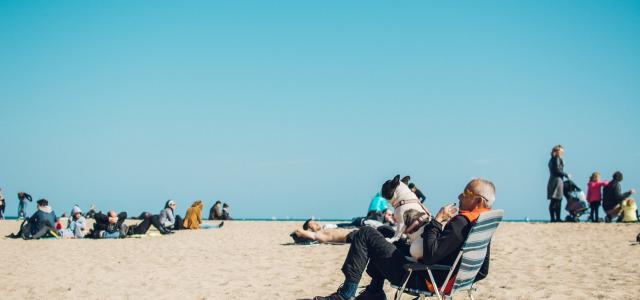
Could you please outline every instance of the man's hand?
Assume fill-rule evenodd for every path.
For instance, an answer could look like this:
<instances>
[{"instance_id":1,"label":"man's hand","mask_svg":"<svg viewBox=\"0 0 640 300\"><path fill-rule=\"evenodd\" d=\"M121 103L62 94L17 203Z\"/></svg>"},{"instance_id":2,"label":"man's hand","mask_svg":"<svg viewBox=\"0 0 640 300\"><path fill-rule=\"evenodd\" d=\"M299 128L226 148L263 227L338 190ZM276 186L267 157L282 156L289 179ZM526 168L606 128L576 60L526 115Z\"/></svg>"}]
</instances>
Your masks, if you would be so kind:
<instances>
[{"instance_id":1,"label":"man's hand","mask_svg":"<svg viewBox=\"0 0 640 300\"><path fill-rule=\"evenodd\" d=\"M636 190L634 189L630 189L629 193L630 191L630 194L635 194L636 192Z\"/></svg>"},{"instance_id":2,"label":"man's hand","mask_svg":"<svg viewBox=\"0 0 640 300\"><path fill-rule=\"evenodd\" d=\"M440 223L449 219L454 216L457 210L455 206L452 203L441 208L439 212L437 214L435 218L435 220L439 222Z\"/></svg>"}]
</instances>

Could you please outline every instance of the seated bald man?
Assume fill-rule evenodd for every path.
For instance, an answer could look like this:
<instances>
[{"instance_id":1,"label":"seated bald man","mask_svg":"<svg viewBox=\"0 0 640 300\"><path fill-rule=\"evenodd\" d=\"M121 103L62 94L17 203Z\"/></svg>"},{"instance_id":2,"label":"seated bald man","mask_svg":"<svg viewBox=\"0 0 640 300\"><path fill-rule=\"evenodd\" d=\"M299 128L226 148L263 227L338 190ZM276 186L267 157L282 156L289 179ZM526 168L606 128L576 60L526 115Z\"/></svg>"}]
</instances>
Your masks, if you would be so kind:
<instances>
[{"instance_id":1,"label":"seated bald man","mask_svg":"<svg viewBox=\"0 0 640 300\"><path fill-rule=\"evenodd\" d=\"M359 230L349 234L347 238L351 245L342 269L345 279L343 284L336 293L326 297L317 297L313 299L344 300L354 298L359 282L365 269L372 279L366 289L354 299L386 299L383 287L385 279L397 285L401 285L406 273L402 265L411 262L406 259L408 252L390 243L375 229L368 227L364 227ZM474 179L466 185L464 190L458 197L460 210L457 215L453 204L442 207L434 219L424 225L422 262L429 265L433 264L452 265L463 245L474 223L482 212L489 211L495 199L495 187L492 182L482 179ZM424 284L428 277L424 272L415 272L408 282L407 287L413 288L418 287L424 288ZM475 280L481 280L487 276L489 264L489 248L483 264ZM434 276L438 286L442 286L446 276L446 271L434 272Z\"/></svg>"}]
</instances>

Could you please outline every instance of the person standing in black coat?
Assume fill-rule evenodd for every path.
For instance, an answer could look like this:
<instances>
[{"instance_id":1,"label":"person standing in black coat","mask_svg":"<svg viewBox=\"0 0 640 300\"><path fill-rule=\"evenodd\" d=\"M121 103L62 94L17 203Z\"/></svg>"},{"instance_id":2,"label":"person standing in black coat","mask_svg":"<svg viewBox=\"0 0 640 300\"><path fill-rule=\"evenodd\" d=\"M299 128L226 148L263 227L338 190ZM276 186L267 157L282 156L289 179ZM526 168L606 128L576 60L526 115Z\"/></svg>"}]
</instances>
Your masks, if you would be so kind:
<instances>
[{"instance_id":1,"label":"person standing in black coat","mask_svg":"<svg viewBox=\"0 0 640 300\"><path fill-rule=\"evenodd\" d=\"M564 153L564 149L561 145L557 145L552 148L551 155L548 165L550 176L547 188L547 199L550 201L549 206L550 222L561 222L560 214L564 188L563 183L563 178L570 177L564 171L564 163L562 157Z\"/></svg>"},{"instance_id":2,"label":"person standing in black coat","mask_svg":"<svg viewBox=\"0 0 640 300\"><path fill-rule=\"evenodd\" d=\"M620 183L623 179L623 175L620 171L616 171L613 175L613 179L608 185L604 187L603 204L603 209L606 213L605 222L611 222L613 218L618 217L622 211L621 202L636 192L634 189L632 189L624 193L621 192L621 187Z\"/></svg>"}]
</instances>

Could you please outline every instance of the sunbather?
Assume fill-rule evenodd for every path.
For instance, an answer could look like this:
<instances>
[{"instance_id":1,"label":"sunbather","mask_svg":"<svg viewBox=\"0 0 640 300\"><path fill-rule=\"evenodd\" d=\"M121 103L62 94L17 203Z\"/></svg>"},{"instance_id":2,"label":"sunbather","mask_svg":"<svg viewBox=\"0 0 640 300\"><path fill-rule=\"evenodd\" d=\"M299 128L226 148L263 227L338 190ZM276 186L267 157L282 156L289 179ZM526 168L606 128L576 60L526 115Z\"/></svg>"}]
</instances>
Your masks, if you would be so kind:
<instances>
[{"instance_id":1,"label":"sunbather","mask_svg":"<svg viewBox=\"0 0 640 300\"><path fill-rule=\"evenodd\" d=\"M98 239L101 238L122 238L126 237L128 228L124 223L127 216L127 212L122 212L118 214L113 210L110 210L107 215L106 215L101 212L99 212L94 215L95 223L93 227L88 236L89 237Z\"/></svg>"},{"instance_id":2,"label":"sunbather","mask_svg":"<svg viewBox=\"0 0 640 300\"><path fill-rule=\"evenodd\" d=\"M166 228L161 224L159 219L159 215L153 215L147 212L143 212L139 218L143 220L140 223L128 226L126 233L128 235L142 235L146 234L151 226L153 226L162 234L169 234L173 232Z\"/></svg>"},{"instance_id":3,"label":"sunbather","mask_svg":"<svg viewBox=\"0 0 640 300\"><path fill-rule=\"evenodd\" d=\"M322 243L346 243L346 236L354 230L338 228L334 226L329 226L325 228L312 219L308 219L303 225L302 229L297 229L294 233L297 237L319 242Z\"/></svg>"},{"instance_id":4,"label":"sunbather","mask_svg":"<svg viewBox=\"0 0 640 300\"><path fill-rule=\"evenodd\" d=\"M405 272L403 265L410 262L406 257L406 253L387 241L379 232L369 227L364 227L347 235L346 241L352 243L342 269L345 279L344 283L337 292L327 297L317 297L313 299L352 299L355 295L359 282L365 269L372 279L370 285L355 299L386 299L383 288L385 278L395 284L400 285L404 278ZM452 205L444 206L429 223L424 225L422 262L429 265L434 264L452 265L458 254L473 224L481 213L490 209L495 199L495 188L492 182L481 179L475 179L468 183L463 192L458 196L460 211L459 215L454 215L456 210ZM427 279L422 271L413 274L409 281L408 287L416 287L417 283L424 284ZM487 249L487 255L475 280L483 279L488 274L489 254ZM434 272L435 279L439 287L447 275L442 272ZM446 226L442 225L449 219Z\"/></svg>"}]
</instances>

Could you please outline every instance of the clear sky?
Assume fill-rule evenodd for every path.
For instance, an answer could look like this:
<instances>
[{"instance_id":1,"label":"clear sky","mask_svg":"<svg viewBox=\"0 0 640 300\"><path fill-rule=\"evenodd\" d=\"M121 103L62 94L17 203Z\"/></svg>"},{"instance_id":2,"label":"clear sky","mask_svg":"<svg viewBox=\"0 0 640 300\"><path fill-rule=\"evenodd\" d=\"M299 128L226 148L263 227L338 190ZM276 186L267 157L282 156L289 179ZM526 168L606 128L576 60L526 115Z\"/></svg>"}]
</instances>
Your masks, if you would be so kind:
<instances>
[{"instance_id":1,"label":"clear sky","mask_svg":"<svg viewBox=\"0 0 640 300\"><path fill-rule=\"evenodd\" d=\"M158 212L168 198L177 200L181 214L192 201L202 199L210 206L216 200L230 203L235 217L292 217L347 218L365 214L369 201L385 180L397 174L409 174L428 197L427 204L432 211L454 200L469 179L478 175L494 181L498 190L496 206L505 209L507 219L547 218L546 180L550 147L559 143L566 147L565 168L580 186L585 186L590 173L598 169L608 178L616 169L625 173L624 189L640 186L640 120L640 3L636 1L473 1L453 4L439 2L339 1L1 1L0 6L0 184L8 200L7 215L16 215L17 192L23 190L38 198L46 197L59 214L78 202L85 209L94 201L100 209Z\"/></svg>"}]
</instances>

